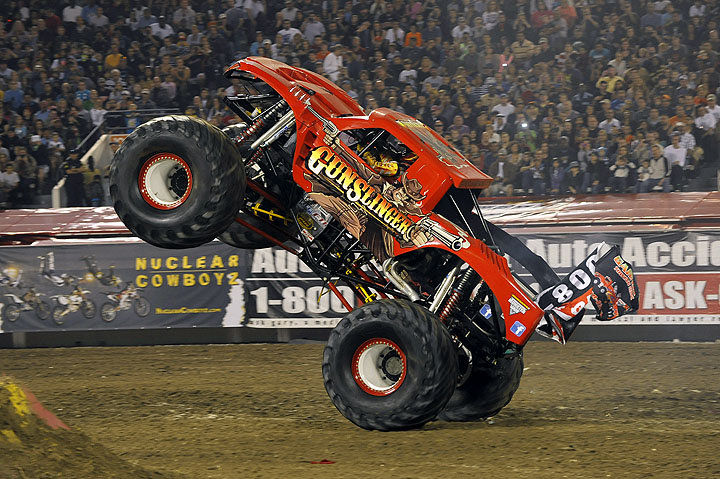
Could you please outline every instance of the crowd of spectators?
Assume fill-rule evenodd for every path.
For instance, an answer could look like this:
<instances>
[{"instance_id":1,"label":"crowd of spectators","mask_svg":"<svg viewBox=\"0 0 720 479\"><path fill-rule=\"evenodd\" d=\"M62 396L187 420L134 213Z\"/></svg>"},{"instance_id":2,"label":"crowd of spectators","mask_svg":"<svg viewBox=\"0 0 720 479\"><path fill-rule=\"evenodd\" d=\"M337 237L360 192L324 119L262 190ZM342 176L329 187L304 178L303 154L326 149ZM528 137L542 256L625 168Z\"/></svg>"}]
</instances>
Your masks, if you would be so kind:
<instances>
[{"instance_id":1,"label":"crowd of spectators","mask_svg":"<svg viewBox=\"0 0 720 479\"><path fill-rule=\"evenodd\" d=\"M7 205L32 204L35 195L47 192L60 177L84 174L84 194L75 195L74 204L98 204L98 175L76 165L70 153L97 124L129 132L143 120L142 109L176 108L221 126L237 120L220 100L233 89L221 74L232 61L248 55L267 56L329 76L369 110L385 105L417 117L442 134L468 158L495 179L488 195L552 194L683 190L695 175L718 162L720 7L717 1L577 0L354 0L178 0L135 2L128 0L8 0L0 13L0 203Z\"/></svg>"}]
</instances>

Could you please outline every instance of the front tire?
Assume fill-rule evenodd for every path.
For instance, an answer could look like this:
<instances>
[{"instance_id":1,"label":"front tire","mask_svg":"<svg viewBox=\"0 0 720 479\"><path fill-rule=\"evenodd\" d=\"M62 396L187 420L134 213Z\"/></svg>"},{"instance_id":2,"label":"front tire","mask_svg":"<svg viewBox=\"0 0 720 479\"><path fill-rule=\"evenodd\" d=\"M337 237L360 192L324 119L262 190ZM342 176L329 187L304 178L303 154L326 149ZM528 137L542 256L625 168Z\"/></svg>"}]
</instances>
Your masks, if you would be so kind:
<instances>
[{"instance_id":1,"label":"front tire","mask_svg":"<svg viewBox=\"0 0 720 479\"><path fill-rule=\"evenodd\" d=\"M149 314L150 310L150 304L147 298L139 297L134 300L133 304L135 313L140 317L145 317Z\"/></svg>"},{"instance_id":2,"label":"front tire","mask_svg":"<svg viewBox=\"0 0 720 479\"><path fill-rule=\"evenodd\" d=\"M494 416L505 406L509 403L518 388L523 371L523 357L521 352L515 356L498 358L494 360L490 359L497 356L494 346L489 339L482 337L479 343L471 347L473 358L472 370L466 380L458 386L444 410L439 415L439 419L449 421L475 421Z\"/></svg>"},{"instance_id":3,"label":"front tire","mask_svg":"<svg viewBox=\"0 0 720 479\"><path fill-rule=\"evenodd\" d=\"M3 315L6 320L10 322L15 322L19 317L21 312L20 307L15 304L6 304L3 310Z\"/></svg>"},{"instance_id":4,"label":"front tire","mask_svg":"<svg viewBox=\"0 0 720 479\"><path fill-rule=\"evenodd\" d=\"M382 300L366 304L349 313L332 331L323 356L323 374L326 390L337 409L350 421L364 429L389 431L419 427L436 417L452 395L457 375L457 356L450 336L434 314L412 302L401 300Z\"/></svg>"},{"instance_id":5,"label":"front tire","mask_svg":"<svg viewBox=\"0 0 720 479\"><path fill-rule=\"evenodd\" d=\"M153 245L166 248L186 248L198 246L211 240L227 229L234 218L245 190L245 176L242 158L230 139L217 128L202 120L193 117L165 116L150 121L140 126L125 139L113 159L110 174L110 191L115 209L122 221L136 236Z\"/></svg>"},{"instance_id":6,"label":"front tire","mask_svg":"<svg viewBox=\"0 0 720 479\"><path fill-rule=\"evenodd\" d=\"M101 317L103 321L108 322L112 322L116 317L117 313L115 307L112 303L106 302L101 307Z\"/></svg>"}]
</instances>

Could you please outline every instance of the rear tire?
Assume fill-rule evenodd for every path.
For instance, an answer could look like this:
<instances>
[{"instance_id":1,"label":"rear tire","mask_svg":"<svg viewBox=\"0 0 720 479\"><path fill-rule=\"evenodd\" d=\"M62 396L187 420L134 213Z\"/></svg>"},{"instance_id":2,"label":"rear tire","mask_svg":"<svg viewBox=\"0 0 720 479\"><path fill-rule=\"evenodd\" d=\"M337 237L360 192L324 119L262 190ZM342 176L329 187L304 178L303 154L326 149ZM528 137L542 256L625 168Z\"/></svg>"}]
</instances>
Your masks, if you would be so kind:
<instances>
[{"instance_id":1,"label":"rear tire","mask_svg":"<svg viewBox=\"0 0 720 479\"><path fill-rule=\"evenodd\" d=\"M472 371L464 383L457 387L449 402L438 418L447 421L478 421L496 415L501 409L509 403L518 388L523 371L523 361L522 352L513 357L497 359L494 365L486 359L494 357L496 353L493 346L488 338L482 338L482 342L471 348L473 359Z\"/></svg>"},{"instance_id":2,"label":"rear tire","mask_svg":"<svg viewBox=\"0 0 720 479\"><path fill-rule=\"evenodd\" d=\"M86 300L81 303L80 308L81 312L86 319L92 319L95 315L97 311L96 304L91 300Z\"/></svg>"},{"instance_id":3,"label":"rear tire","mask_svg":"<svg viewBox=\"0 0 720 479\"><path fill-rule=\"evenodd\" d=\"M62 306L55 306L52 311L52 317L55 324L60 325L64 324L65 320L66 312L66 307Z\"/></svg>"},{"instance_id":4,"label":"rear tire","mask_svg":"<svg viewBox=\"0 0 720 479\"><path fill-rule=\"evenodd\" d=\"M436 317L426 309L406 300L382 300L366 304L349 313L332 331L323 356L323 375L327 392L335 406L348 419L363 429L388 431L419 427L436 417L452 395L457 375L457 356L450 336Z\"/></svg>"},{"instance_id":5,"label":"rear tire","mask_svg":"<svg viewBox=\"0 0 720 479\"><path fill-rule=\"evenodd\" d=\"M148 243L165 248L186 248L198 246L212 240L226 229L233 221L245 189L245 176L242 158L230 139L214 126L197 118L180 116L164 116L150 121L140 126L125 139L113 159L110 174L110 191L116 212L130 231Z\"/></svg>"}]
</instances>

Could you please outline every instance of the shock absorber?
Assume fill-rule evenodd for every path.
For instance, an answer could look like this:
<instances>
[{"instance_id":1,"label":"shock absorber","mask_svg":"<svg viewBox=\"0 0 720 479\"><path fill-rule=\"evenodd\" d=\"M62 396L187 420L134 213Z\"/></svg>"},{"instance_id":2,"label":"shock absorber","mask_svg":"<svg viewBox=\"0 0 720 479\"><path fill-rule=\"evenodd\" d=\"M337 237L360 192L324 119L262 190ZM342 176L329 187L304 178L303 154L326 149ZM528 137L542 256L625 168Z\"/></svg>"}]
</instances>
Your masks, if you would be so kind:
<instances>
[{"instance_id":1,"label":"shock absorber","mask_svg":"<svg viewBox=\"0 0 720 479\"><path fill-rule=\"evenodd\" d=\"M263 154L263 150L261 149L257 150L256 150L250 159L247 163L248 164L252 164L256 162Z\"/></svg>"},{"instance_id":2,"label":"shock absorber","mask_svg":"<svg viewBox=\"0 0 720 479\"><path fill-rule=\"evenodd\" d=\"M236 144L240 145L247 141L252 136L265 126L267 122L283 108L286 104L285 100L281 100L257 117L258 118L235 139Z\"/></svg>"},{"instance_id":3,"label":"shock absorber","mask_svg":"<svg viewBox=\"0 0 720 479\"><path fill-rule=\"evenodd\" d=\"M456 309L459 302L465 294L472 283L472 281L478 274L471 268L469 267L462 276L455 287L452 291L447 301L438 316L441 321L445 322Z\"/></svg>"}]
</instances>

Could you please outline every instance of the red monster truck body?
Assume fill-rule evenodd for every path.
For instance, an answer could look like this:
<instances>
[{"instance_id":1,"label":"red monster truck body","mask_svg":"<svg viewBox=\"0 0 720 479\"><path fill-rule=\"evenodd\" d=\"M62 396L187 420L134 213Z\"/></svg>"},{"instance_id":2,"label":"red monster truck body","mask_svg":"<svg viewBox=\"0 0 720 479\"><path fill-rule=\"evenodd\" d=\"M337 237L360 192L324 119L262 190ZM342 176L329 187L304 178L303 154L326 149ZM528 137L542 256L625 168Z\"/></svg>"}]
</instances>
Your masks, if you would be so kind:
<instances>
[{"instance_id":1,"label":"red monster truck body","mask_svg":"<svg viewBox=\"0 0 720 479\"><path fill-rule=\"evenodd\" d=\"M340 412L362 428L388 430L419 426L432 419L473 420L492 416L510 401L522 375L522 348L535 330L564 343L578 324L588 303L596 270L611 276L629 312L638 306L631 268L612 248L599 248L563 281L519 241L483 219L476 195L492 181L435 132L410 116L384 108L367 113L343 90L320 75L265 58L249 57L234 64L225 73L235 90L224 101L245 122L220 130L190 117L162 117L142 125L124 142L113 161L110 184L116 210L130 230L152 244L164 247L191 247L216 238L240 248L283 247L297 255L320 276L351 312L332 331L322 362L327 392ZM510 271L505 255L515 258L545 290L539 295ZM338 293L335 281L343 281L352 288L361 306L355 308Z\"/></svg>"},{"instance_id":2,"label":"red monster truck body","mask_svg":"<svg viewBox=\"0 0 720 479\"><path fill-rule=\"evenodd\" d=\"M250 73L264 81L280 94L294 112L297 128L297 140L293 163L293 176L297 184L306 191L312 191L312 183L307 179L314 174L331 180L338 193L347 193L358 187L360 192L354 202L395 235L402 234L420 221L421 216L434 222L437 233L422 244L403 247L396 239L392 250L397 256L419 248L437 248L452 251L475 270L480 272L497 298L504 314L508 340L523 346L545 314L526 294L513 279L505 258L495 253L487 245L432 211L452 186L462 189L481 189L490 185L492 179L474 166L434 131L410 116L384 108L366 114L348 94L331 82L317 74L269 59L251 57L235 64L227 72L232 79L233 70ZM416 202L420 209L421 214L405 214L392 206L378 190L367 202L363 200L371 188L343 158L351 157L357 163L365 163L354 151L337 138L342 131L364 128L385 130L407 146L418 157L405 169L405 176L410 179L416 179L422 187L423 199ZM449 241L444 242L439 239L439 235L446 235ZM400 178L392 178L388 183L399 182ZM348 179L349 171L356 175ZM343 172L333 177L338 169Z\"/></svg>"}]
</instances>

